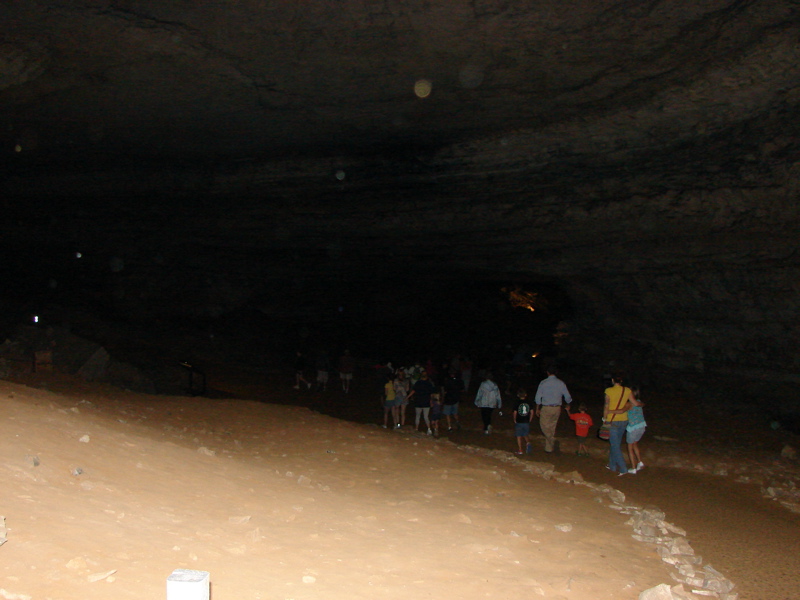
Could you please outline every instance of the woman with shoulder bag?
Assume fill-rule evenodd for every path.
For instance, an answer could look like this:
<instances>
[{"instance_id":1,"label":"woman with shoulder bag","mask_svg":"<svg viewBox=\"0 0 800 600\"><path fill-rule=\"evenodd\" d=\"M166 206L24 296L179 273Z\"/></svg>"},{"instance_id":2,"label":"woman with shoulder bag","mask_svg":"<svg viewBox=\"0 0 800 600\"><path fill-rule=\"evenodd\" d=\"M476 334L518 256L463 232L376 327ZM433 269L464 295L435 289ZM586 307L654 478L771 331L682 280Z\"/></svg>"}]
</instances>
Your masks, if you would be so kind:
<instances>
[{"instance_id":1,"label":"woman with shoulder bag","mask_svg":"<svg viewBox=\"0 0 800 600\"><path fill-rule=\"evenodd\" d=\"M603 417L604 421L610 424L609 444L610 442L608 470L616 472L621 476L628 474L628 468L621 447L628 423L627 411L631 405L630 400L632 393L631 389L622 385L624 376L620 373L615 373L612 377L612 386L605 390L605 396Z\"/></svg>"}]
</instances>

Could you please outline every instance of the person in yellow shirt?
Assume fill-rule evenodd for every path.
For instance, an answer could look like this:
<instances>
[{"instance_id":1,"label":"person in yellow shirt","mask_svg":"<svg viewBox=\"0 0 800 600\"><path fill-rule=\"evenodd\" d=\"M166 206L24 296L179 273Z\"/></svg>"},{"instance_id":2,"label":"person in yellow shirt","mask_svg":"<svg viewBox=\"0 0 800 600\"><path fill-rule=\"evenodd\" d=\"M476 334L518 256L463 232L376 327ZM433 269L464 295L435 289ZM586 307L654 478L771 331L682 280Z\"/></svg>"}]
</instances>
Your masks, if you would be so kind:
<instances>
[{"instance_id":1,"label":"person in yellow shirt","mask_svg":"<svg viewBox=\"0 0 800 600\"><path fill-rule=\"evenodd\" d=\"M621 476L628 474L628 468L621 447L628 423L627 406L632 394L632 389L623 385L624 374L618 372L612 375L612 386L605 389L605 398L603 416L604 421L610 423L609 452L609 461L607 468L617 473Z\"/></svg>"},{"instance_id":2,"label":"person in yellow shirt","mask_svg":"<svg viewBox=\"0 0 800 600\"><path fill-rule=\"evenodd\" d=\"M388 428L389 419L390 413L392 420L392 429L398 428L399 420L399 407L400 401L397 400L396 391L394 385L394 376L391 374L387 374L384 384L384 397L383 401L384 413L384 417L383 428Z\"/></svg>"}]
</instances>

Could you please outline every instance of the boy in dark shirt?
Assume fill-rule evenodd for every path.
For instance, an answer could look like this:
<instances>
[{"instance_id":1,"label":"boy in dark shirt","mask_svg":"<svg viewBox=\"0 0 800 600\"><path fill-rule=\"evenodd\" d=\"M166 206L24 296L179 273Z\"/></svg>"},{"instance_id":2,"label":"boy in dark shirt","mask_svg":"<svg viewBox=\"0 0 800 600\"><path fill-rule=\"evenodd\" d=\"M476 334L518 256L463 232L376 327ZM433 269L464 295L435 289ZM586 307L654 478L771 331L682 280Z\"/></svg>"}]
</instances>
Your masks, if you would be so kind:
<instances>
[{"instance_id":1,"label":"boy in dark shirt","mask_svg":"<svg viewBox=\"0 0 800 600\"><path fill-rule=\"evenodd\" d=\"M457 376L454 371L450 371L449 376L444 382L442 387L444 392L443 407L443 413L447 421L448 431L453 431L453 421L456 428L460 429L458 410L459 404L464 387L463 380Z\"/></svg>"},{"instance_id":2,"label":"boy in dark shirt","mask_svg":"<svg viewBox=\"0 0 800 600\"><path fill-rule=\"evenodd\" d=\"M532 448L530 441L530 425L533 416L533 412L530 405L527 401L527 394L525 390L520 388L517 393L517 403L514 409L513 415L515 426L515 434L518 445L517 455L521 455L526 452L530 455Z\"/></svg>"}]
</instances>

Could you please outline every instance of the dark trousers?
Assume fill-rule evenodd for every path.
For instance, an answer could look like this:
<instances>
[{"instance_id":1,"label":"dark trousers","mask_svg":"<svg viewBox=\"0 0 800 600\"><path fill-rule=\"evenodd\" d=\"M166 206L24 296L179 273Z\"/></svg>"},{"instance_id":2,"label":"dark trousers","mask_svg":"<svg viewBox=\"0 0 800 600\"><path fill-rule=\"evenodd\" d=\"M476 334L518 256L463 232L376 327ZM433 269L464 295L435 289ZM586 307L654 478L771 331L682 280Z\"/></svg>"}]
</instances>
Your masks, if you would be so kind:
<instances>
[{"instance_id":1,"label":"dark trousers","mask_svg":"<svg viewBox=\"0 0 800 600\"><path fill-rule=\"evenodd\" d=\"M491 420L494 408L488 407L481 407L480 410L483 423L484 430L487 430L491 424Z\"/></svg>"}]
</instances>

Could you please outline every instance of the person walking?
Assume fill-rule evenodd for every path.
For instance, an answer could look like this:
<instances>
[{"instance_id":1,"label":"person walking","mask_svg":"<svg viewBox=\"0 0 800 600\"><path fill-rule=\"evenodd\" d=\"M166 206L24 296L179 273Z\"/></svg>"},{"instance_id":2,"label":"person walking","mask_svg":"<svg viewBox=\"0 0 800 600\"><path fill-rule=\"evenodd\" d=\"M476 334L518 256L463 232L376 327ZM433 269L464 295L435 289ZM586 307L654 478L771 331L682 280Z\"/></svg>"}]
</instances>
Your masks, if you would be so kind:
<instances>
[{"instance_id":1,"label":"person walking","mask_svg":"<svg viewBox=\"0 0 800 600\"><path fill-rule=\"evenodd\" d=\"M521 455L526 451L529 455L532 449L530 441L530 424L533 417L533 413L527 399L527 392L521 387L517 392L517 403L513 411L513 415L515 426L515 436L517 440L518 448L517 455Z\"/></svg>"},{"instance_id":2,"label":"person walking","mask_svg":"<svg viewBox=\"0 0 800 600\"><path fill-rule=\"evenodd\" d=\"M609 461L607 468L612 471L617 472L619 476L629 474L625 459L621 449L622 440L625 435L628 424L628 406L633 404L629 402L632 396L631 388L623 386L623 373L614 373L611 378L612 386L605 389L603 420L610 423L609 452Z\"/></svg>"},{"instance_id":3,"label":"person walking","mask_svg":"<svg viewBox=\"0 0 800 600\"><path fill-rule=\"evenodd\" d=\"M577 456L589 456L588 450L586 446L589 430L593 424L592 418L588 413L586 406L583 403L579 405L577 413L570 413L569 403L564 407L570 419L575 422L576 431L576 435L578 442L578 448L576 452Z\"/></svg>"},{"instance_id":4,"label":"person walking","mask_svg":"<svg viewBox=\"0 0 800 600\"><path fill-rule=\"evenodd\" d=\"M315 366L317 371L316 382L317 391L326 391L329 378L329 374L331 367L331 363L329 355L326 350L321 350L316 357Z\"/></svg>"},{"instance_id":5,"label":"person walking","mask_svg":"<svg viewBox=\"0 0 800 600\"><path fill-rule=\"evenodd\" d=\"M389 420L391 414L392 429L398 428L399 422L399 404L396 397L396 393L394 385L394 379L392 375L384 375L384 391L383 402L384 412L383 429L388 428Z\"/></svg>"},{"instance_id":6,"label":"person walking","mask_svg":"<svg viewBox=\"0 0 800 600\"><path fill-rule=\"evenodd\" d=\"M644 404L641 400L639 386L631 385L632 394L628 406L628 424L626 428L626 439L631 466L630 472L633 474L644 468L638 443L644 435L647 424L644 418L643 408Z\"/></svg>"},{"instance_id":7,"label":"person walking","mask_svg":"<svg viewBox=\"0 0 800 600\"><path fill-rule=\"evenodd\" d=\"M396 428L405 427L408 404L408 396L410 388L409 382L406 377L404 368L401 368L397 370L394 381L395 396L398 407L398 420Z\"/></svg>"},{"instance_id":8,"label":"person walking","mask_svg":"<svg viewBox=\"0 0 800 600\"><path fill-rule=\"evenodd\" d=\"M354 360L349 351L350 350L345 350L343 354L339 357L338 368L343 390L345 393L349 393L355 365Z\"/></svg>"},{"instance_id":9,"label":"person walking","mask_svg":"<svg viewBox=\"0 0 800 600\"><path fill-rule=\"evenodd\" d=\"M427 428L427 434L432 435L430 419L431 397L436 391L435 385L431 382L426 371L422 371L420 378L414 385L407 398L410 402L413 396L415 411L415 431L419 429L421 417L424 417L424 421Z\"/></svg>"},{"instance_id":10,"label":"person walking","mask_svg":"<svg viewBox=\"0 0 800 600\"><path fill-rule=\"evenodd\" d=\"M484 380L480 385L475 398L475 405L480 408L481 415L485 434L490 434L492 430L491 420L493 412L495 408L499 409L502 405L501 393L498 386L493 380L493 374L487 371Z\"/></svg>"},{"instance_id":11,"label":"person walking","mask_svg":"<svg viewBox=\"0 0 800 600\"><path fill-rule=\"evenodd\" d=\"M444 400L443 413L447 421L448 432L452 432L454 427L460 429L458 410L459 404L461 400L462 391L464 390L462 378L458 377L455 370L451 370L448 377L444 382L442 387Z\"/></svg>"},{"instance_id":12,"label":"person walking","mask_svg":"<svg viewBox=\"0 0 800 600\"><path fill-rule=\"evenodd\" d=\"M539 419L540 428L545 438L545 452L550 453L558 450L558 444L555 439L555 434L558 421L561 412L562 402L571 403L572 399L565 383L557 377L555 366L549 366L546 370L548 377L540 382L535 396L536 410L535 414Z\"/></svg>"},{"instance_id":13,"label":"person walking","mask_svg":"<svg viewBox=\"0 0 800 600\"><path fill-rule=\"evenodd\" d=\"M305 379L305 371L307 364L306 356L303 352L298 350L296 354L294 366L295 366L295 382L294 389L299 390L302 382L309 390L311 388L312 384Z\"/></svg>"}]
</instances>

